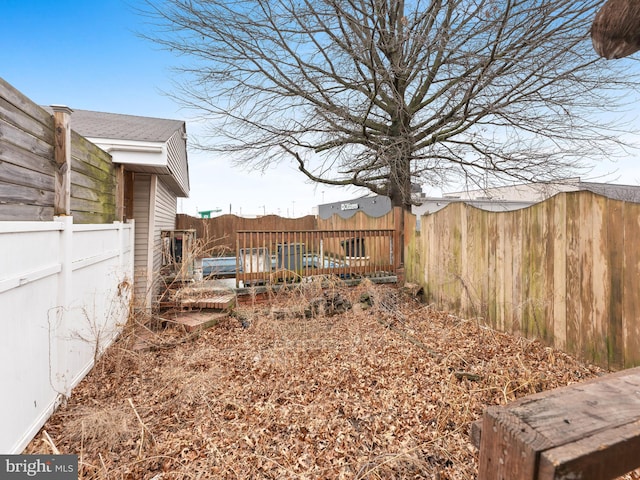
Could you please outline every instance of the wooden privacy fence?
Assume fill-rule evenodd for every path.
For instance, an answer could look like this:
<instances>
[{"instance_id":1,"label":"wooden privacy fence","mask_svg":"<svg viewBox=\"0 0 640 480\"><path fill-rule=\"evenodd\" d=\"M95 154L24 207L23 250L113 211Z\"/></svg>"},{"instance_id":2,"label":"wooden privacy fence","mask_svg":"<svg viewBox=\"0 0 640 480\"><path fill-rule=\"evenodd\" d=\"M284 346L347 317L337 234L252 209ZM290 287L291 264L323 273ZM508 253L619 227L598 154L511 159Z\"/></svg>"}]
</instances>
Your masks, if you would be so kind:
<instances>
[{"instance_id":1,"label":"wooden privacy fence","mask_svg":"<svg viewBox=\"0 0 640 480\"><path fill-rule=\"evenodd\" d=\"M614 369L640 365L640 204L609 199L586 191L559 194L543 202L521 210L506 212L487 212L461 203L451 204L441 211L422 217L422 232L408 241L405 266L407 279L422 284L428 301L467 317L478 317L495 329L540 339L549 345L599 365Z\"/></svg>"},{"instance_id":2,"label":"wooden privacy fence","mask_svg":"<svg viewBox=\"0 0 640 480\"><path fill-rule=\"evenodd\" d=\"M202 254L204 256L235 255L237 243L236 232L241 230L262 231L276 230L280 231L295 230L313 230L317 228L316 219L313 215L297 218L285 218L273 215L256 218L245 218L230 214L209 218L198 218L183 214L178 214L176 218L176 230L195 230Z\"/></svg>"},{"instance_id":3,"label":"wooden privacy fence","mask_svg":"<svg viewBox=\"0 0 640 480\"><path fill-rule=\"evenodd\" d=\"M118 179L123 170L114 166L110 155L70 129L69 118L70 110L65 107L57 107L53 116L0 78L0 221L32 220L52 220L54 215L73 215L75 223L110 223L121 218L122 192L118 190Z\"/></svg>"},{"instance_id":4,"label":"wooden privacy fence","mask_svg":"<svg viewBox=\"0 0 640 480\"><path fill-rule=\"evenodd\" d=\"M319 275L333 275L345 279L357 277L379 277L395 275L394 229L371 229L367 230L316 230L294 231L237 231L236 266L236 285L253 285L297 281L304 277Z\"/></svg>"}]
</instances>

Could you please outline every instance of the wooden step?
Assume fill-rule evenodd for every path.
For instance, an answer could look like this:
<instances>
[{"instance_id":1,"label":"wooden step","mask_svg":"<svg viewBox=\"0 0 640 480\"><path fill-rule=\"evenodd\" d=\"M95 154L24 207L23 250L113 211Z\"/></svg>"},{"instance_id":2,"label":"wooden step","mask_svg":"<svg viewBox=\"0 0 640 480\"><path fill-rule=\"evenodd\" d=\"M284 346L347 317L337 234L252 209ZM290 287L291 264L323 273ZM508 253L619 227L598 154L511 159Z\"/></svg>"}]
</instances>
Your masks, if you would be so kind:
<instances>
[{"instance_id":1,"label":"wooden step","mask_svg":"<svg viewBox=\"0 0 640 480\"><path fill-rule=\"evenodd\" d=\"M187 298L179 300L179 305L181 309L193 310L196 309L200 310L205 309L211 309L221 311L227 311L235 305L235 293L227 293L225 294L217 294L201 298Z\"/></svg>"},{"instance_id":2,"label":"wooden step","mask_svg":"<svg viewBox=\"0 0 640 480\"><path fill-rule=\"evenodd\" d=\"M171 321L183 326L187 332L192 332L198 330L204 330L216 325L221 319L229 316L225 313L219 312L186 312L178 314L173 320Z\"/></svg>"},{"instance_id":3,"label":"wooden step","mask_svg":"<svg viewBox=\"0 0 640 480\"><path fill-rule=\"evenodd\" d=\"M156 334L150 330L146 328L140 328L136 329L135 336L135 341L133 342L132 351L142 351L151 348L156 340Z\"/></svg>"}]
</instances>

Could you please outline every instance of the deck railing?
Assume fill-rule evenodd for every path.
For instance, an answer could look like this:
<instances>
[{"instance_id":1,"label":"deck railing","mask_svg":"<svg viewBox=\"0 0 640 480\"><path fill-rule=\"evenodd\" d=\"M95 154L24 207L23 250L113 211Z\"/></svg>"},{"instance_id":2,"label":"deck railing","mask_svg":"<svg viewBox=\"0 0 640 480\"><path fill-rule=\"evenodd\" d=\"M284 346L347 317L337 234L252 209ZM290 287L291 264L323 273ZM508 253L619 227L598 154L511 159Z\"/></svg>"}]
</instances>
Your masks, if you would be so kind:
<instances>
[{"instance_id":1,"label":"deck railing","mask_svg":"<svg viewBox=\"0 0 640 480\"><path fill-rule=\"evenodd\" d=\"M289 283L299 281L305 277L324 275L336 276L343 279L363 277L381 277L395 274L394 261L394 229L370 229L368 230L319 230L297 231L238 231L236 250L236 286L248 286L272 283Z\"/></svg>"}]
</instances>

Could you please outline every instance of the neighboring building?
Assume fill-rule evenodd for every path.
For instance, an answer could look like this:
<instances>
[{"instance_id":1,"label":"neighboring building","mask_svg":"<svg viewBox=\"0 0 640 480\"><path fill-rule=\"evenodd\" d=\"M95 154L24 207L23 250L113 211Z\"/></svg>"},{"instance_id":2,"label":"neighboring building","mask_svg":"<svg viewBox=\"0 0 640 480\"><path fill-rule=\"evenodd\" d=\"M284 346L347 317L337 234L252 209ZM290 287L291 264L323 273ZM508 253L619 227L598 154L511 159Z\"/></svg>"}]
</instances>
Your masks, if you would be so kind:
<instances>
[{"instance_id":1,"label":"neighboring building","mask_svg":"<svg viewBox=\"0 0 640 480\"><path fill-rule=\"evenodd\" d=\"M444 193L443 197L448 199L465 201L470 200L522 202L538 203L558 193L564 192L581 191L585 190L617 200L636 202L640 202L640 186L624 185L606 183L588 182L582 181L578 176L558 181L521 184L483 189L469 190L448 193Z\"/></svg>"},{"instance_id":2,"label":"neighboring building","mask_svg":"<svg viewBox=\"0 0 640 480\"><path fill-rule=\"evenodd\" d=\"M357 212L361 211L372 217L381 217L388 213L391 209L391 201L387 196L374 195L360 197L355 199L325 204L318 206L318 216L323 219L327 219L336 214L345 219L350 218Z\"/></svg>"},{"instance_id":3,"label":"neighboring building","mask_svg":"<svg viewBox=\"0 0 640 480\"><path fill-rule=\"evenodd\" d=\"M545 200L558 193L587 190L606 197L618 200L633 202L640 202L640 186L624 185L590 182L583 182L580 178L576 177L560 181L522 184L500 187L445 193L440 197L428 197L414 194L414 201L419 204L412 206L412 213L417 216L417 223L416 228L420 230L420 216L436 212L452 203L461 201L480 209L491 211L507 211L520 209ZM389 198L381 196L366 196L355 199L319 205L318 209L320 218L326 219L335 213L344 218L352 217L357 211L362 211L373 217L383 216L391 210L391 203Z\"/></svg>"},{"instance_id":4,"label":"neighboring building","mask_svg":"<svg viewBox=\"0 0 640 480\"><path fill-rule=\"evenodd\" d=\"M320 205L318 207L318 216L323 219L330 218L334 213L343 218L351 218L356 212L361 211L372 217L380 217L385 215L391 211L391 202L388 197L377 195L371 195L348 200ZM536 202L530 201L501 201L482 199L484 200L463 200L453 197L427 197L423 195L414 197L421 204L412 206L412 213L418 216L435 212L454 202L463 201L478 208L495 211L502 211L513 210L526 207Z\"/></svg>"},{"instance_id":5,"label":"neighboring building","mask_svg":"<svg viewBox=\"0 0 640 480\"><path fill-rule=\"evenodd\" d=\"M121 185L124 195L123 219L135 218L135 244L134 291L137 307L150 308L159 289L159 273L161 265L161 230L174 230L177 210L177 198L189 196L188 164L186 146L186 125L184 121L79 110L74 110L70 118L71 128L111 155L114 164L120 165L122 174Z\"/></svg>"}]
</instances>

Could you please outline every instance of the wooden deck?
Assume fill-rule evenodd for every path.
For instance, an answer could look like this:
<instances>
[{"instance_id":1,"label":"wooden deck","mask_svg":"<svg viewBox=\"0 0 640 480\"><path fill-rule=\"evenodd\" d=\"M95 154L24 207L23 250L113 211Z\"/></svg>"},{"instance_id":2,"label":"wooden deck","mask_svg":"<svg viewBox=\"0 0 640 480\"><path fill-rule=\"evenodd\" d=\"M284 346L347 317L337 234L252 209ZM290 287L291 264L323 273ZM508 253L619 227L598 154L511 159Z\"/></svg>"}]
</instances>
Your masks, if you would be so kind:
<instances>
[{"instance_id":1,"label":"wooden deck","mask_svg":"<svg viewBox=\"0 0 640 480\"><path fill-rule=\"evenodd\" d=\"M388 277L395 274L399 261L399 243L395 229L370 229L366 230L316 230L294 231L236 231L237 240L236 251L236 271L237 287L284 283L293 283L312 276L334 276L342 279Z\"/></svg>"}]
</instances>

